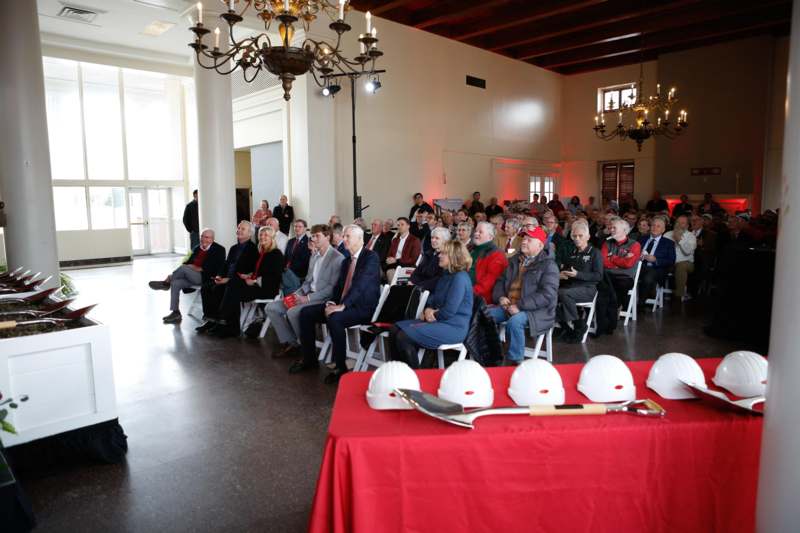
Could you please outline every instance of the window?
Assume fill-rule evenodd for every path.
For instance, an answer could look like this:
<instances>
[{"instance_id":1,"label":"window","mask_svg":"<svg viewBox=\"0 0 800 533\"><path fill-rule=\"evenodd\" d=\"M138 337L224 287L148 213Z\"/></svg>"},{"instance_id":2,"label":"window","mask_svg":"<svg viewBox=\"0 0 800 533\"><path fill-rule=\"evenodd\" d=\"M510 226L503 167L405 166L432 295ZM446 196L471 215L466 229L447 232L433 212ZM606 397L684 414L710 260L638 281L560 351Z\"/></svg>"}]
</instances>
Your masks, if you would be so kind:
<instances>
[{"instance_id":1,"label":"window","mask_svg":"<svg viewBox=\"0 0 800 533\"><path fill-rule=\"evenodd\" d=\"M104 229L127 228L127 222L125 204L125 191L123 187L90 187L89 192L91 219L91 229L96 230Z\"/></svg>"},{"instance_id":2,"label":"window","mask_svg":"<svg viewBox=\"0 0 800 533\"><path fill-rule=\"evenodd\" d=\"M58 186L53 188L56 228L58 231L73 230L88 230L88 225L86 202L86 192L85 187L62 187Z\"/></svg>"},{"instance_id":3,"label":"window","mask_svg":"<svg viewBox=\"0 0 800 533\"><path fill-rule=\"evenodd\" d=\"M81 103L77 62L48 58L44 58L43 63L45 77L47 122L52 175L53 179L85 179L81 120Z\"/></svg>"},{"instance_id":4,"label":"window","mask_svg":"<svg viewBox=\"0 0 800 533\"><path fill-rule=\"evenodd\" d=\"M529 201L533 202L534 198L534 194L542 195L546 196L548 200L551 200L554 193L558 192L556 189L556 178L551 176L530 176L530 192Z\"/></svg>"},{"instance_id":5,"label":"window","mask_svg":"<svg viewBox=\"0 0 800 533\"><path fill-rule=\"evenodd\" d=\"M83 102L86 143L87 170L88 178L96 180L123 180L124 171L119 83L119 69L99 65L81 64L83 84Z\"/></svg>"},{"instance_id":6,"label":"window","mask_svg":"<svg viewBox=\"0 0 800 533\"><path fill-rule=\"evenodd\" d=\"M632 83L616 86L598 89L598 112L607 112L619 110L621 106L626 107L632 105L636 98L636 85Z\"/></svg>"},{"instance_id":7,"label":"window","mask_svg":"<svg viewBox=\"0 0 800 533\"><path fill-rule=\"evenodd\" d=\"M634 162L608 162L601 165L601 197L611 199L618 201L626 194L633 194L634 190Z\"/></svg>"}]
</instances>

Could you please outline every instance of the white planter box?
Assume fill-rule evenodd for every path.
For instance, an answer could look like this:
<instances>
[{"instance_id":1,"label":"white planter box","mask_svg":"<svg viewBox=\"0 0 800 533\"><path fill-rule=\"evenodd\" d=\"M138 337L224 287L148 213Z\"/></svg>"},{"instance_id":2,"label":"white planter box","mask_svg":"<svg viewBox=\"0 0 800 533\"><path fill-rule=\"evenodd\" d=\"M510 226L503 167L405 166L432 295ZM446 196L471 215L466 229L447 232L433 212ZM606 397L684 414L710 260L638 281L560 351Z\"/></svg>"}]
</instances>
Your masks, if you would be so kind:
<instances>
[{"instance_id":1,"label":"white planter box","mask_svg":"<svg viewBox=\"0 0 800 533\"><path fill-rule=\"evenodd\" d=\"M29 400L13 410L9 409L8 419L18 431L17 435L3 433L3 444L8 447L113 419L117 416L109 331L107 326L93 322L93 325L62 331L0 340L0 389L4 396L17 399L22 395L29 395Z\"/></svg>"}]
</instances>

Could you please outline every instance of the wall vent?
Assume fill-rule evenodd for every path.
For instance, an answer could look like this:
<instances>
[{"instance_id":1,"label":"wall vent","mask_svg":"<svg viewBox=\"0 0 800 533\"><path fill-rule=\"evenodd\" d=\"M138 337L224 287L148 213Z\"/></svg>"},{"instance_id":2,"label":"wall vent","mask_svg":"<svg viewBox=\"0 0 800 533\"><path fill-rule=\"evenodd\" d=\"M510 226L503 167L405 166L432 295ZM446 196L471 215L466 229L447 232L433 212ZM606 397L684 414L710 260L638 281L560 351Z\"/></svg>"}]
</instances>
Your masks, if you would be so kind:
<instances>
[{"instance_id":1,"label":"wall vent","mask_svg":"<svg viewBox=\"0 0 800 533\"><path fill-rule=\"evenodd\" d=\"M466 85L476 87L482 89L486 89L486 81L487 80L468 75L466 77Z\"/></svg>"},{"instance_id":2,"label":"wall vent","mask_svg":"<svg viewBox=\"0 0 800 533\"><path fill-rule=\"evenodd\" d=\"M68 19L89 24L92 23L97 16L97 12L82 8L64 5L57 15L59 17Z\"/></svg>"}]
</instances>

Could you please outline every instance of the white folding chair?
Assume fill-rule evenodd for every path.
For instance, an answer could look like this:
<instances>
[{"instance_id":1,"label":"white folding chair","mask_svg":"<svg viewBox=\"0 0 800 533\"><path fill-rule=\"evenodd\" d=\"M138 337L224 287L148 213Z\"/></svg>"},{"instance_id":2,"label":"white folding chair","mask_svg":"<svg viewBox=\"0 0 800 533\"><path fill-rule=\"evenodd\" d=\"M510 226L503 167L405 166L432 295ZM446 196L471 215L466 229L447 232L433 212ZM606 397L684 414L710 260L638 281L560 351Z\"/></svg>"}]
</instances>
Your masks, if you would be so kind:
<instances>
[{"instance_id":1,"label":"white folding chair","mask_svg":"<svg viewBox=\"0 0 800 533\"><path fill-rule=\"evenodd\" d=\"M672 289L668 288L668 284L670 277L673 277L673 275L670 271L665 279L663 285L659 284L656 288L656 297L647 299L645 303L652 306L652 312L655 312L657 308L663 308L665 296L672 294Z\"/></svg>"},{"instance_id":2,"label":"white folding chair","mask_svg":"<svg viewBox=\"0 0 800 533\"><path fill-rule=\"evenodd\" d=\"M597 329L596 304L597 297L597 292L591 302L586 302L576 303L577 307L589 310L586 320L587 328L582 338L581 343L585 343L589 334L592 333L596 333Z\"/></svg>"},{"instance_id":3,"label":"white folding chair","mask_svg":"<svg viewBox=\"0 0 800 533\"><path fill-rule=\"evenodd\" d=\"M628 292L629 301L628 303L627 310L623 311L621 309L619 316L625 318L624 323L626 327L630 319L637 320L636 314L637 310L638 288L638 280L642 266L642 262L638 262L634 278L634 283L632 287Z\"/></svg>"},{"instance_id":4,"label":"white folding chair","mask_svg":"<svg viewBox=\"0 0 800 533\"><path fill-rule=\"evenodd\" d=\"M192 317L197 320L202 322L203 318L202 306L201 289L201 285L196 285L189 288L195 289L195 290L191 297L191 301L189 305L189 310L187 315ZM199 313L197 310L199 307Z\"/></svg>"},{"instance_id":5,"label":"white folding chair","mask_svg":"<svg viewBox=\"0 0 800 533\"><path fill-rule=\"evenodd\" d=\"M548 331L537 336L534 347L532 348L525 346L523 356L530 358L536 358L542 355L551 363L553 359L552 336L554 328L550 328ZM506 337L506 323L500 323L498 325L500 341L505 343ZM526 323L525 331L529 333L529 328ZM544 349L541 347L544 343Z\"/></svg>"},{"instance_id":6,"label":"white folding chair","mask_svg":"<svg viewBox=\"0 0 800 533\"><path fill-rule=\"evenodd\" d=\"M436 347L438 368L443 369L445 368L444 361L444 351L451 350L459 350L458 361L464 360L467 356L467 350L463 343L458 343L454 344L443 344ZM421 366L426 349L424 348L420 348L417 354L420 367Z\"/></svg>"},{"instance_id":7,"label":"white folding chair","mask_svg":"<svg viewBox=\"0 0 800 533\"><path fill-rule=\"evenodd\" d=\"M395 269L393 278L389 284L393 286L399 283L406 282L409 280L411 275L415 269L414 267L399 267Z\"/></svg>"},{"instance_id":8,"label":"white folding chair","mask_svg":"<svg viewBox=\"0 0 800 533\"><path fill-rule=\"evenodd\" d=\"M389 331L384 331L375 337L366 350L362 348L354 370L359 371L366 371L371 366L378 367L385 363L388 359L388 351L386 345L386 341L389 336ZM429 296L429 291L426 290L421 293L415 316L416 319L421 319ZM383 358L379 359L374 357L375 351L379 344L381 347L380 352ZM368 331L369 325L360 326L360 330L364 332Z\"/></svg>"},{"instance_id":9,"label":"white folding chair","mask_svg":"<svg viewBox=\"0 0 800 533\"><path fill-rule=\"evenodd\" d=\"M257 299L247 302L241 302L240 321L240 331L243 333L254 320L257 312L258 306L262 304L266 305L275 301L282 299L282 294L280 290L274 299ZM264 311L264 321L259 334L258 338L264 338L269 328L271 322L268 315Z\"/></svg>"}]
</instances>

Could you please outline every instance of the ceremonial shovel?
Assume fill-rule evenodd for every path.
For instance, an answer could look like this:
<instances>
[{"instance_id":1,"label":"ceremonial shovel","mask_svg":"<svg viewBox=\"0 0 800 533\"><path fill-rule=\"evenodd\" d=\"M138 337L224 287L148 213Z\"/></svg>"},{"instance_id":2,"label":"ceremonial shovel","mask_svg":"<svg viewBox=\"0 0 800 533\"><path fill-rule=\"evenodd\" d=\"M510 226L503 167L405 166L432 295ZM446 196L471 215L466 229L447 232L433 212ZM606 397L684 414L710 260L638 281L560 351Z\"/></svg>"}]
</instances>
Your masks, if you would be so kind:
<instances>
[{"instance_id":1,"label":"ceremonial shovel","mask_svg":"<svg viewBox=\"0 0 800 533\"><path fill-rule=\"evenodd\" d=\"M36 303L44 300L51 295L62 289L58 287L44 290L24 298L8 298L0 299L0 304L15 304Z\"/></svg>"},{"instance_id":2,"label":"ceremonial shovel","mask_svg":"<svg viewBox=\"0 0 800 533\"><path fill-rule=\"evenodd\" d=\"M482 416L493 415L526 414L531 416L578 415L597 415L622 412L644 416L653 416L662 417L667 413L660 405L650 399L640 400L633 400L616 404L576 404L554 405L536 405L528 407L518 407L482 408L466 411L461 404L442 399L424 392L407 389L395 389L395 392L417 410L427 415L458 426L473 429L475 419Z\"/></svg>"},{"instance_id":3,"label":"ceremonial shovel","mask_svg":"<svg viewBox=\"0 0 800 533\"><path fill-rule=\"evenodd\" d=\"M50 324L55 325L61 323L68 323L79 319L86 315L86 314L97 305L94 304L65 314L63 318L43 318L21 321L4 321L0 322L0 330L5 329L12 329L21 326L40 324Z\"/></svg>"},{"instance_id":4,"label":"ceremonial shovel","mask_svg":"<svg viewBox=\"0 0 800 533\"><path fill-rule=\"evenodd\" d=\"M701 399L706 400L712 404L736 411L763 416L763 412L755 409L754 406L765 401L765 396L760 396L738 400L731 400L725 393L708 389L695 384L682 381L685 386L687 387Z\"/></svg>"},{"instance_id":5,"label":"ceremonial shovel","mask_svg":"<svg viewBox=\"0 0 800 533\"><path fill-rule=\"evenodd\" d=\"M58 301L44 306L36 310L16 310L0 312L0 318L15 316L25 316L29 318L41 318L52 314L66 307L75 300L69 299L67 300Z\"/></svg>"}]
</instances>

